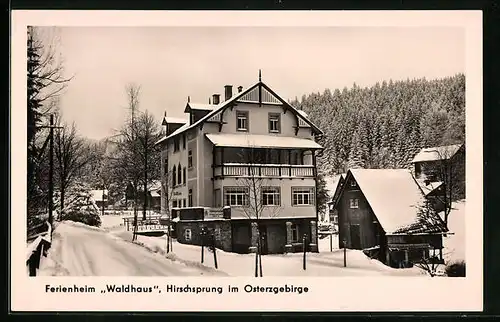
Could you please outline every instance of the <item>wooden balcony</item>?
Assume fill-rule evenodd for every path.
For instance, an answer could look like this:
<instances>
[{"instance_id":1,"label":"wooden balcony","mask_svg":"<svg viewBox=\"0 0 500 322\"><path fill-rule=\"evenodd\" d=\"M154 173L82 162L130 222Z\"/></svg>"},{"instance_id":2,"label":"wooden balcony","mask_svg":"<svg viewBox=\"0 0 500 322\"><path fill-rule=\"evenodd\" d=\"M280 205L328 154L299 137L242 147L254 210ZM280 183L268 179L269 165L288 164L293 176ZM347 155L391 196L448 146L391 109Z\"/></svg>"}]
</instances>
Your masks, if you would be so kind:
<instances>
[{"instance_id":1,"label":"wooden balcony","mask_svg":"<svg viewBox=\"0 0 500 322\"><path fill-rule=\"evenodd\" d=\"M289 178L314 178L315 173L313 165L283 165L261 164L257 165L255 164L251 165L241 164L226 164L222 165L216 165L214 168L214 178L229 177L244 177Z\"/></svg>"}]
</instances>

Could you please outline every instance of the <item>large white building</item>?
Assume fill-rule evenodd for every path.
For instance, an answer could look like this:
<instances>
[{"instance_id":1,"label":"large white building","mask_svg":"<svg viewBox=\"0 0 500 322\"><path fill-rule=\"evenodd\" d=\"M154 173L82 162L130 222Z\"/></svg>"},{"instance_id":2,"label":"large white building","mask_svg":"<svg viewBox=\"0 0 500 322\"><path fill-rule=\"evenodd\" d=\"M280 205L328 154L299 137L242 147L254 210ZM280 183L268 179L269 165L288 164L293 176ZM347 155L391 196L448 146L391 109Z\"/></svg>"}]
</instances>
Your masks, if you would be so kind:
<instances>
[{"instance_id":1,"label":"large white building","mask_svg":"<svg viewBox=\"0 0 500 322\"><path fill-rule=\"evenodd\" d=\"M240 86L234 94L231 84L225 86L223 99L217 94L213 94L209 104L197 104L190 102L189 97L184 111L187 115L186 120L165 118L163 124L166 128L166 136L156 143L162 147L162 179L166 188L162 192L162 213L171 208L207 207L220 209L225 206L231 207L230 218L216 217L211 219L210 224L217 233L218 243L225 250L244 252L255 247L260 228L263 254L299 251L305 234L310 250L317 251L316 164L316 153L323 148L316 142L323 132L309 120L304 112L294 108L260 80L245 90ZM181 219L178 223L178 241L197 244L197 220L185 220ZM204 226L208 224L207 220L198 219Z\"/></svg>"}]
</instances>

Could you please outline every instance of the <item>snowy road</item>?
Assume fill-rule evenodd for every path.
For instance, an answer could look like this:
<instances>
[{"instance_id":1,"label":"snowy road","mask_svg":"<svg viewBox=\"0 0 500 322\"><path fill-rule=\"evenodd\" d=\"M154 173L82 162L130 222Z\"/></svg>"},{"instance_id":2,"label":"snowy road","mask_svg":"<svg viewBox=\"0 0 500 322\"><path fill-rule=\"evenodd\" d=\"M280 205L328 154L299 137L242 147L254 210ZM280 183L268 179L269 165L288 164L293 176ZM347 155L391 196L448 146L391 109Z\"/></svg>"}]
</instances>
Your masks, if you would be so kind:
<instances>
[{"instance_id":1,"label":"snowy road","mask_svg":"<svg viewBox=\"0 0 500 322\"><path fill-rule=\"evenodd\" d=\"M213 272L203 270L197 267L189 267L181 263L175 262L158 254L152 253L140 246L113 237L104 231L68 222L63 222L58 225L54 233L53 245L49 251L49 255L46 265L41 269L46 273L41 275L101 276L182 276L213 275Z\"/></svg>"}]
</instances>

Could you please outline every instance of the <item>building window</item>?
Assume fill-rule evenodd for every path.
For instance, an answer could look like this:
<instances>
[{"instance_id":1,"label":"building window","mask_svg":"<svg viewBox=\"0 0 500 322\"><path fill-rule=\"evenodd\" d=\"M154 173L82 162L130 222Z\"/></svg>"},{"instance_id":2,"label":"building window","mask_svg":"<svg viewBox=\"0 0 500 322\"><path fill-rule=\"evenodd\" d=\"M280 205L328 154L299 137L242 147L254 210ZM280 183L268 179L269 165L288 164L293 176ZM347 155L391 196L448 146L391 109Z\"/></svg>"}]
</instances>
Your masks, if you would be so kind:
<instances>
[{"instance_id":1,"label":"building window","mask_svg":"<svg viewBox=\"0 0 500 322\"><path fill-rule=\"evenodd\" d=\"M180 141L179 136L178 136L174 138L174 152L178 152L180 149Z\"/></svg>"},{"instance_id":2,"label":"building window","mask_svg":"<svg viewBox=\"0 0 500 322\"><path fill-rule=\"evenodd\" d=\"M356 187L357 186L356 181L352 180L351 179L350 186L352 187Z\"/></svg>"},{"instance_id":3,"label":"building window","mask_svg":"<svg viewBox=\"0 0 500 322\"><path fill-rule=\"evenodd\" d=\"M187 184L186 183L187 178L187 174L186 167L184 167L183 170L182 174L183 178L183 185Z\"/></svg>"},{"instance_id":4,"label":"building window","mask_svg":"<svg viewBox=\"0 0 500 322\"><path fill-rule=\"evenodd\" d=\"M184 135L182 136L182 140L183 150L187 149L186 148L186 136Z\"/></svg>"},{"instance_id":5,"label":"building window","mask_svg":"<svg viewBox=\"0 0 500 322\"><path fill-rule=\"evenodd\" d=\"M172 200L172 208L177 208L178 206L177 200L173 199L175 200Z\"/></svg>"},{"instance_id":6,"label":"building window","mask_svg":"<svg viewBox=\"0 0 500 322\"><path fill-rule=\"evenodd\" d=\"M248 188L242 187L227 187L229 188L225 188L224 195L224 202L225 206L247 206L248 204Z\"/></svg>"},{"instance_id":7,"label":"building window","mask_svg":"<svg viewBox=\"0 0 500 322\"><path fill-rule=\"evenodd\" d=\"M290 151L290 164L295 165L302 165L303 161L303 156L302 151L301 151L294 150Z\"/></svg>"},{"instance_id":8,"label":"building window","mask_svg":"<svg viewBox=\"0 0 500 322\"><path fill-rule=\"evenodd\" d=\"M188 207L193 207L193 190L191 189L189 189L188 196Z\"/></svg>"},{"instance_id":9,"label":"building window","mask_svg":"<svg viewBox=\"0 0 500 322\"><path fill-rule=\"evenodd\" d=\"M353 199L350 199L350 208L353 209L359 208L359 200L355 198L351 198Z\"/></svg>"},{"instance_id":10,"label":"building window","mask_svg":"<svg viewBox=\"0 0 500 322\"><path fill-rule=\"evenodd\" d=\"M309 205L313 205L314 203L314 188L304 188L292 187L292 205L294 206Z\"/></svg>"},{"instance_id":11,"label":"building window","mask_svg":"<svg viewBox=\"0 0 500 322\"><path fill-rule=\"evenodd\" d=\"M184 237L186 241L190 241L192 236L192 233L190 228L186 228L184 231Z\"/></svg>"},{"instance_id":12,"label":"building window","mask_svg":"<svg viewBox=\"0 0 500 322\"><path fill-rule=\"evenodd\" d=\"M291 227L291 235L292 239L291 241L292 243L296 243L299 242L299 230L297 225L296 224L292 224Z\"/></svg>"},{"instance_id":13,"label":"building window","mask_svg":"<svg viewBox=\"0 0 500 322\"><path fill-rule=\"evenodd\" d=\"M186 208L186 203L187 205L186 199L183 199L183 207Z\"/></svg>"},{"instance_id":14,"label":"building window","mask_svg":"<svg viewBox=\"0 0 500 322\"><path fill-rule=\"evenodd\" d=\"M164 161L164 175L168 175L168 159L165 158Z\"/></svg>"},{"instance_id":15,"label":"building window","mask_svg":"<svg viewBox=\"0 0 500 322\"><path fill-rule=\"evenodd\" d=\"M190 124L194 124L195 122L195 116L193 112L191 112L190 115Z\"/></svg>"},{"instance_id":16,"label":"building window","mask_svg":"<svg viewBox=\"0 0 500 322\"><path fill-rule=\"evenodd\" d=\"M278 187L263 187L262 190L262 204L265 206L279 206L280 204L280 188Z\"/></svg>"},{"instance_id":17,"label":"building window","mask_svg":"<svg viewBox=\"0 0 500 322\"><path fill-rule=\"evenodd\" d=\"M176 166L174 165L172 172L172 187L175 187L176 185L177 174L176 173Z\"/></svg>"},{"instance_id":18,"label":"building window","mask_svg":"<svg viewBox=\"0 0 500 322\"><path fill-rule=\"evenodd\" d=\"M177 183L179 185L183 184L182 183L182 169L180 163L178 164Z\"/></svg>"},{"instance_id":19,"label":"building window","mask_svg":"<svg viewBox=\"0 0 500 322\"><path fill-rule=\"evenodd\" d=\"M248 112L239 111L236 113L237 123L237 130L240 131L248 131Z\"/></svg>"},{"instance_id":20,"label":"building window","mask_svg":"<svg viewBox=\"0 0 500 322\"><path fill-rule=\"evenodd\" d=\"M270 113L269 116L269 132L274 133L279 133L280 131L280 114L276 113Z\"/></svg>"},{"instance_id":21,"label":"building window","mask_svg":"<svg viewBox=\"0 0 500 322\"><path fill-rule=\"evenodd\" d=\"M193 157L192 153L193 155L191 148L188 152L188 167L190 170L193 166Z\"/></svg>"}]
</instances>

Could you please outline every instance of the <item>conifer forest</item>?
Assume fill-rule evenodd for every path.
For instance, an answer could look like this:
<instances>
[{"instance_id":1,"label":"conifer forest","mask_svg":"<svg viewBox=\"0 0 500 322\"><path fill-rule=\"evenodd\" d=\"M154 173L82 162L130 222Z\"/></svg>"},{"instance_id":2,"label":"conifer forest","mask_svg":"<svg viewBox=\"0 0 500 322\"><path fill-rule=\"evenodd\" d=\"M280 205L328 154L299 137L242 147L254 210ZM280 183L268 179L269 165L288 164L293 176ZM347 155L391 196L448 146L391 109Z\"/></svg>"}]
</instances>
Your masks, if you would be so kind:
<instances>
[{"instance_id":1,"label":"conifer forest","mask_svg":"<svg viewBox=\"0 0 500 322\"><path fill-rule=\"evenodd\" d=\"M327 89L322 93L314 93L303 95L300 101L296 98L290 102L293 106L306 112L314 123L325 132L321 143L325 148L318 162L321 171L327 175L344 173L350 168L407 168L415 155L421 148L465 142L465 74L458 74L453 76L439 79L429 80L424 78L400 81L387 81L379 82L370 87L361 88L355 83L349 88L331 90Z\"/></svg>"}]
</instances>

